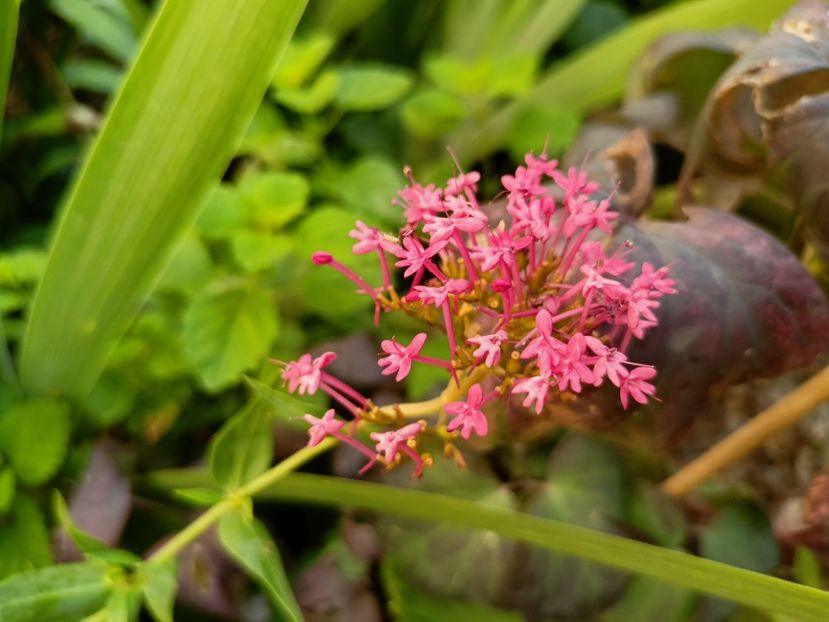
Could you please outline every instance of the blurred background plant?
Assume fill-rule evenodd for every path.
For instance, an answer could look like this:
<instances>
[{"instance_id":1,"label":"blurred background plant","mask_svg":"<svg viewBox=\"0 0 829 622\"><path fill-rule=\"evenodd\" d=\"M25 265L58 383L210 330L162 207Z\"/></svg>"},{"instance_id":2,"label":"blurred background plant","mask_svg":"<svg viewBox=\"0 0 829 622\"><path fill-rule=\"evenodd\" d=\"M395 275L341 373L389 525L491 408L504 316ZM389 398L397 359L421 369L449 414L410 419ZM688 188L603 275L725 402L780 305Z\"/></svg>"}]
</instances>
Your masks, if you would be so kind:
<instances>
[{"instance_id":1,"label":"blurred background plant","mask_svg":"<svg viewBox=\"0 0 829 622\"><path fill-rule=\"evenodd\" d=\"M775 483L737 473L681 506L661 496L653 482L789 388L791 377L721 393L726 387L808 365L827 346L825 299L796 256L825 284L819 139L804 155L795 148L821 117L829 36L816 13L803 13L809 37L762 36L791 3L784 0L625 0L354 0L311 0L275 72L256 66L255 56L277 58L278 44L251 51L245 66L230 48L216 51L222 67L196 57L190 64L188 100L148 98L147 115L105 121L112 139L80 167L159 8L141 0L28 0L4 1L0 67L10 67L0 158L0 577L80 556L67 537L50 535L70 514L51 511L49 487L65 491L76 523L108 545L142 553L192 517L168 498L170 489L208 486L198 465L216 429L232 455L271 456L271 427L280 458L304 444L304 429L292 420L307 408L282 394L268 356L288 361L307 349L338 351L337 373L382 401L428 397L443 374L415 367L401 396L380 377L375 358L379 338L410 339L418 327L391 316L374 329L369 304L333 271L314 269L308 258L323 248L376 284L381 279L374 258L350 254L355 218L385 230L398 230L401 210L391 203L410 164L421 182L442 182L454 173L453 156L495 180L533 149L588 167L629 223L620 234L667 261L689 261L679 279L700 296L667 306L666 332L647 356L663 365L660 389L665 411L645 411L620 428L608 403L577 407L559 419L613 440L547 427L490 447L462 474L435 468L421 487L612 532L820 587L825 540L811 533L826 521L825 493L805 491L829 458L826 414L762 457ZM460 620L776 620L781 618L512 542L492 533L420 526L280 504L261 513L279 543L306 619L413 620ZM179 566L179 619L268 619L266 600L242 584L215 537L187 548ZM200 142L152 128L152 115L178 105L206 128ZM165 49L134 70L114 109L126 109L157 72L163 84ZM685 224L648 222L677 216L692 194L699 203L742 214L771 235L725 212ZM312 463L315 472L353 474L347 452ZM288 39L291 28L251 22L246 36ZM89 286L117 255L120 282ZM186 175L199 182L157 189L151 177ZM135 169L121 151L154 155L154 165ZM447 346L435 335L423 354L438 357ZM719 327L724 333L709 350L691 355ZM268 82L264 99L245 90L249 65L253 89ZM73 246L91 229L100 249ZM50 240L63 237L63 251L48 257ZM772 71L789 53L791 73ZM222 115L207 116L214 99L223 101ZM102 226L110 202L124 207ZM233 421L253 431L234 436ZM811 107L786 108L806 96ZM798 513L807 501L815 517ZM106 170L108 157L123 168Z\"/></svg>"}]
</instances>

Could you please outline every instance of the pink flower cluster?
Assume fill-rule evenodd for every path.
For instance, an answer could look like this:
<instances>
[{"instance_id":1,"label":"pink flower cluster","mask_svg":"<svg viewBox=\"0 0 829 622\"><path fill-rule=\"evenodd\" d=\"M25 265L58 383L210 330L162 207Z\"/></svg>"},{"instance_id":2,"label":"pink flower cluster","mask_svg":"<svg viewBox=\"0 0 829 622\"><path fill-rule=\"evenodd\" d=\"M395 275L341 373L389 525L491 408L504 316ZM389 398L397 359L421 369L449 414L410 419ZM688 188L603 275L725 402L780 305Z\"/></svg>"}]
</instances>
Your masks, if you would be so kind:
<instances>
[{"instance_id":1,"label":"pink flower cluster","mask_svg":"<svg viewBox=\"0 0 829 622\"><path fill-rule=\"evenodd\" d=\"M655 395L655 368L630 361L625 353L633 339L641 339L659 322L655 312L663 295L676 293L668 268L646 264L634 275L634 264L625 260L630 243L608 255L603 243L612 233L617 214L610 210L609 200L594 198L598 187L580 170L560 171L555 160L529 154L513 174L502 177L508 217L493 223L476 196L480 173L470 171L448 180L444 188L417 183L407 169L410 185L399 193L407 224L395 237L359 221L351 234L354 254L376 253L383 276L382 286L374 287L326 252L314 253L313 263L334 267L374 301L376 323L381 312L399 310L445 330L451 359L441 360L420 355L428 334L421 331L408 345L392 339L381 342L381 373L403 380L416 362L445 368L451 379L430 427L424 420L407 424L405 408L398 407L394 421L362 395L322 370L334 359L331 352L313 360L309 354L286 366L283 375L291 392L312 393L320 388L354 417L355 424L366 421L396 427L390 431L370 433L373 450L340 430L346 422L335 419L332 410L321 420L308 415L312 445L331 435L352 444L369 457L369 467L379 460L390 466L408 455L415 463L418 476L427 460L416 451L419 435L432 430L443 438L486 436L491 428L483 408L494 399L517 401L541 415L546 404L609 382L617 389L622 408L628 408L632 400L642 405ZM397 282L407 282L408 293L398 293L391 265L404 271Z\"/></svg>"}]
</instances>

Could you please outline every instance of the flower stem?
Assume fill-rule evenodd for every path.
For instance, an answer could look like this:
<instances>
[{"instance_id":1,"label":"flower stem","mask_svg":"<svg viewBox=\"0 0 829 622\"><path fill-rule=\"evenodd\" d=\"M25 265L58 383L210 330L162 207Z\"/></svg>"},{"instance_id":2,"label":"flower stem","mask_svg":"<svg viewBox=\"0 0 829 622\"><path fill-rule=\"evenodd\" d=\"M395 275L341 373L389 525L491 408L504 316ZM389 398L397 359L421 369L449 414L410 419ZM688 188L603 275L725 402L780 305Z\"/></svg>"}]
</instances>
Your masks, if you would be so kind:
<instances>
[{"instance_id":1,"label":"flower stem","mask_svg":"<svg viewBox=\"0 0 829 622\"><path fill-rule=\"evenodd\" d=\"M761 444L772 435L792 425L806 415L816 406L829 398L829 366L828 366L771 406L761 412L740 428L682 468L662 484L663 491L672 496L682 496L723 468L743 457Z\"/></svg>"},{"instance_id":2,"label":"flower stem","mask_svg":"<svg viewBox=\"0 0 829 622\"><path fill-rule=\"evenodd\" d=\"M280 479L298 468L311 459L333 447L337 441L332 438L328 438L315 447L306 447L301 449L230 494L231 495L208 509L185 528L171 538L151 555L148 561L163 562L173 558L185 548L215 524L225 513L238 506L242 499L250 497L262 491Z\"/></svg>"}]
</instances>

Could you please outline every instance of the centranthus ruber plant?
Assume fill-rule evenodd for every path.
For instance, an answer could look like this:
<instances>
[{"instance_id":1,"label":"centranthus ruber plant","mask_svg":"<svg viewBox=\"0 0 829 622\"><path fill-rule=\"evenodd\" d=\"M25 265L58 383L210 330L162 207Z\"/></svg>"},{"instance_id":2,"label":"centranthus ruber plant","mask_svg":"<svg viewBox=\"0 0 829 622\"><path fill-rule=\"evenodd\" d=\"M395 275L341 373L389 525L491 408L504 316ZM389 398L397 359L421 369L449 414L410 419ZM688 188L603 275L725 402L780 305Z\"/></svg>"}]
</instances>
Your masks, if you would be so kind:
<instances>
[{"instance_id":1,"label":"centranthus ruber plant","mask_svg":"<svg viewBox=\"0 0 829 622\"><path fill-rule=\"evenodd\" d=\"M480 173L469 171L449 180L444 188L418 184L408 169L409 186L398 193L406 223L396 236L384 233L359 221L350 235L355 239L354 254L377 253L383 276L381 286L372 285L324 251L313 254L313 263L337 269L374 302L376 323L382 312L401 311L445 331L449 346L450 360L435 359L420 354L429 334L420 331L408 344L393 339L382 341L378 363L383 373L404 381L415 363L445 368L450 382L437 399L382 408L324 370L336 357L331 351L315 358L307 354L285 366L283 376L291 392L312 393L321 390L340 406L348 419L337 419L333 408L321 419L306 414L312 447L330 435L366 454L366 470L378 462L391 466L411 458L417 477L432 459L418 450L419 438L428 433L443 441L448 454L463 462L452 440L487 435L492 427L486 415L487 405L498 400L517 402L543 417L547 404L568 399L610 382L617 389L622 408L654 398L656 369L630 361L625 353L633 339L642 339L658 321L655 312L663 295L676 293L667 268L643 264L638 274L625 258L631 246L628 242L610 254L604 249L617 216L607 198L595 198L597 186L580 170L559 171L555 160L529 154L513 174L501 177L509 219L492 223L476 197ZM373 427L365 442L357 433L360 425ZM400 280L393 277L391 263L404 271ZM408 292L400 292L394 283L405 280Z\"/></svg>"}]
</instances>

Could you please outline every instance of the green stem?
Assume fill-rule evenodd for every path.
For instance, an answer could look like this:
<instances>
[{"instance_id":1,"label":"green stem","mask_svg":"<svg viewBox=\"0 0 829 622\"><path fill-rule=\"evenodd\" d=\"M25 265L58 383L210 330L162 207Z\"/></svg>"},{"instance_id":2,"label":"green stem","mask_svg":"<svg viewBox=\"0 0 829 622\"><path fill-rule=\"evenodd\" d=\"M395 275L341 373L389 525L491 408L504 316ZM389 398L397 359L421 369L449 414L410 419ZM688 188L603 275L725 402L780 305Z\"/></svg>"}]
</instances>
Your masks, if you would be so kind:
<instances>
[{"instance_id":1,"label":"green stem","mask_svg":"<svg viewBox=\"0 0 829 622\"><path fill-rule=\"evenodd\" d=\"M328 438L318 445L301 449L230 494L227 498L212 506L185 528L174 536L158 549L149 559L155 562L162 562L172 559L185 548L215 524L225 513L238 506L246 499L266 489L313 458L325 452L336 444L336 439Z\"/></svg>"}]
</instances>

